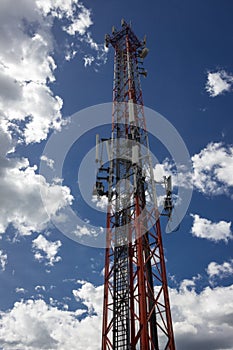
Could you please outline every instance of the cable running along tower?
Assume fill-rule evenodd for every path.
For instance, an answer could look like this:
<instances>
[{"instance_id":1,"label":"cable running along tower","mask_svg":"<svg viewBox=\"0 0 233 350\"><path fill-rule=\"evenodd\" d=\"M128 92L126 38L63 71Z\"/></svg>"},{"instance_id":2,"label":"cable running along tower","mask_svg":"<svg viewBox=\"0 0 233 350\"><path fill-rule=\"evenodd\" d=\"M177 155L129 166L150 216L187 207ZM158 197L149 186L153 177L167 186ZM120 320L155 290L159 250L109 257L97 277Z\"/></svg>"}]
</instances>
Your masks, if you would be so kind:
<instances>
[{"instance_id":1,"label":"cable running along tower","mask_svg":"<svg viewBox=\"0 0 233 350\"><path fill-rule=\"evenodd\" d=\"M108 167L100 163L97 175L95 193L99 196L107 196L108 200L105 269L104 298L102 334L102 350L159 350L164 349L175 350L175 346L169 300L164 254L155 185L153 179L153 172L149 150L140 79L140 75L146 76L146 72L143 67L143 60L148 51L145 45L145 41L140 41L126 22L122 19L122 27L118 32L113 26L112 35L106 35L106 45L112 45L115 50L112 125L112 132L111 137L107 142L109 158ZM167 195L164 209L169 217L172 206L171 201L170 179L166 179L167 189Z\"/></svg>"}]
</instances>

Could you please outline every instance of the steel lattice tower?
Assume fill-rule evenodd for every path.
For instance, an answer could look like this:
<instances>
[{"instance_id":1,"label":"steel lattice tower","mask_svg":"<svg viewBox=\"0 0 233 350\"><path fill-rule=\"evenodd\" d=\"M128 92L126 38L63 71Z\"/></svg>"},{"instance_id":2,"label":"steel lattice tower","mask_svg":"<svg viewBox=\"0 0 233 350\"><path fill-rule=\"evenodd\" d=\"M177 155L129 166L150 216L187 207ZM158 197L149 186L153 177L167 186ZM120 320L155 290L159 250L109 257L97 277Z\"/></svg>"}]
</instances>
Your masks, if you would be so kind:
<instances>
[{"instance_id":1,"label":"steel lattice tower","mask_svg":"<svg viewBox=\"0 0 233 350\"><path fill-rule=\"evenodd\" d=\"M96 191L99 196L108 196L107 228L107 239L105 263L104 302L103 311L102 342L102 350L151 350L166 349L175 350L175 346L169 300L164 254L155 185L153 179L153 172L149 150L140 79L140 75L146 73L142 65L143 59L147 52L144 42L139 41L128 24L122 20L122 28L118 31L113 28L111 36L106 34L106 45L111 44L115 50L112 125L112 132L111 137L108 141L110 157L108 167L100 166L96 183Z\"/></svg>"}]
</instances>

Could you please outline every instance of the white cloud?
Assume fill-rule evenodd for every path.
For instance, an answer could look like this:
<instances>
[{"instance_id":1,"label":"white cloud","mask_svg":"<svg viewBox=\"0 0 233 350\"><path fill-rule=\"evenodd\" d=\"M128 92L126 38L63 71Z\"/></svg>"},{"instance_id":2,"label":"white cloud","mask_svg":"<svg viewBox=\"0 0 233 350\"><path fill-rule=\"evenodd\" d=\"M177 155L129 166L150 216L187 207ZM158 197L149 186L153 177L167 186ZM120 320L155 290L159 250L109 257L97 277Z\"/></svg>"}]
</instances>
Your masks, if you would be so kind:
<instances>
[{"instance_id":1,"label":"white cloud","mask_svg":"<svg viewBox=\"0 0 233 350\"><path fill-rule=\"evenodd\" d=\"M71 48L68 48L66 51L65 60L68 61L72 60L76 55L77 53L77 51Z\"/></svg>"},{"instance_id":2,"label":"white cloud","mask_svg":"<svg viewBox=\"0 0 233 350\"><path fill-rule=\"evenodd\" d=\"M96 61L96 65L98 66L103 63L106 63L108 49L103 44L99 44L95 42L93 38L89 29L94 24L92 18L92 11L84 6L84 5L77 0L69 0L65 2L61 0L37 0L36 2L38 6L43 12L45 16L51 16L58 19L66 19L67 25L63 26L63 30L72 37L75 37L76 40L87 45L89 48L95 52L95 58L92 53L88 55L84 54L84 65L90 64L90 58L93 57ZM76 47L73 41L66 50L66 54L65 59L69 61L74 58L79 50ZM89 57L88 60L85 57Z\"/></svg>"},{"instance_id":3,"label":"white cloud","mask_svg":"<svg viewBox=\"0 0 233 350\"><path fill-rule=\"evenodd\" d=\"M166 177L172 174L172 166L169 162L168 159L165 159L163 163L157 163L154 168L153 171L154 178L156 182L165 184L164 183L164 179L165 175Z\"/></svg>"},{"instance_id":4,"label":"white cloud","mask_svg":"<svg viewBox=\"0 0 233 350\"><path fill-rule=\"evenodd\" d=\"M43 160L49 168L53 169L54 167L54 160L51 159L44 155L43 154L40 158L42 162Z\"/></svg>"},{"instance_id":5,"label":"white cloud","mask_svg":"<svg viewBox=\"0 0 233 350\"><path fill-rule=\"evenodd\" d=\"M27 293L27 290L26 289L21 287L17 287L15 290L16 293L20 293L23 294Z\"/></svg>"},{"instance_id":6,"label":"white cloud","mask_svg":"<svg viewBox=\"0 0 233 350\"><path fill-rule=\"evenodd\" d=\"M57 349L67 350L73 348L77 348L77 343L79 349L95 350L99 349L101 338L101 329L103 286L96 287L89 282L81 281L81 288L73 291L73 294L82 307L74 311L60 310L56 307L47 304L42 300L30 300L17 302L12 309L5 312L1 312L0 329L0 346L7 350L13 350L22 349L26 350ZM196 279L184 280L181 284L179 289L169 289L171 302L174 329L177 348L193 350L199 349L212 350L232 350L233 336L233 303L232 298L233 286L212 288L207 287L197 294L195 289L196 283Z\"/></svg>"},{"instance_id":7,"label":"white cloud","mask_svg":"<svg viewBox=\"0 0 233 350\"><path fill-rule=\"evenodd\" d=\"M98 314L96 315L101 315L102 313L103 301L103 286L100 286L96 287L92 284L89 282L84 281L80 281L78 282L82 285L81 288L72 291L74 296L78 302L82 302L87 308L89 314L91 315L94 313Z\"/></svg>"},{"instance_id":8,"label":"white cloud","mask_svg":"<svg viewBox=\"0 0 233 350\"><path fill-rule=\"evenodd\" d=\"M225 71L223 70L219 70L221 71L213 72L208 72L207 80L205 88L211 97L215 97L224 93L224 92L228 92L232 90L233 80L233 75L229 74Z\"/></svg>"},{"instance_id":9,"label":"white cloud","mask_svg":"<svg viewBox=\"0 0 233 350\"><path fill-rule=\"evenodd\" d=\"M233 236L231 230L231 222L221 221L215 223L205 218L201 218L199 215L195 214L195 215L191 214L194 220L193 219L193 224L191 229L191 233L195 236L201 238L203 238L216 242L223 240L223 241L228 242L228 240L233 239Z\"/></svg>"},{"instance_id":10,"label":"white cloud","mask_svg":"<svg viewBox=\"0 0 233 350\"><path fill-rule=\"evenodd\" d=\"M41 285L37 285L35 288L36 291L45 291L46 290L45 286Z\"/></svg>"},{"instance_id":11,"label":"white cloud","mask_svg":"<svg viewBox=\"0 0 233 350\"><path fill-rule=\"evenodd\" d=\"M96 206L98 208L105 212L106 212L108 204L108 200L107 196L98 197L97 195L93 195L91 200Z\"/></svg>"},{"instance_id":12,"label":"white cloud","mask_svg":"<svg viewBox=\"0 0 233 350\"><path fill-rule=\"evenodd\" d=\"M90 65L94 62L95 58L92 56L90 55L86 55L83 57L84 61L84 65L85 67L90 66L92 66Z\"/></svg>"},{"instance_id":13,"label":"white cloud","mask_svg":"<svg viewBox=\"0 0 233 350\"><path fill-rule=\"evenodd\" d=\"M210 278L217 277L221 278L220 279L224 278L233 274L233 259L231 259L231 260L227 262L227 261L222 264L218 264L217 262L210 262L207 268L207 274L208 274Z\"/></svg>"},{"instance_id":14,"label":"white cloud","mask_svg":"<svg viewBox=\"0 0 233 350\"><path fill-rule=\"evenodd\" d=\"M76 230L73 231L74 234L78 237L89 236L96 237L100 234L98 233L103 233L103 228L101 227L99 227L95 229L91 227L84 225L83 226L77 225Z\"/></svg>"},{"instance_id":15,"label":"white cloud","mask_svg":"<svg viewBox=\"0 0 233 350\"><path fill-rule=\"evenodd\" d=\"M1 232L4 232L7 227L11 222L20 234L26 235L32 232L39 232L46 228L50 220L50 216L55 216L61 208L71 203L71 199L70 190L66 187L54 184L48 184L41 175L36 174L36 167L30 167L28 161L25 159L20 162L15 167L6 169L4 176L2 178L2 182L0 185L0 192L5 199L4 204L0 205L0 216ZM46 192L48 197L47 198L50 205L45 208L40 195L40 191Z\"/></svg>"},{"instance_id":16,"label":"white cloud","mask_svg":"<svg viewBox=\"0 0 233 350\"><path fill-rule=\"evenodd\" d=\"M54 95L48 84L55 80L54 73L56 66L52 54L54 49L51 30L52 22L50 18L44 18L36 5L35 1L23 0L13 6L8 1L2 1L0 5L0 28L1 32L0 49L0 85L2 93L0 99L0 104L1 124L14 129L25 139L26 143L38 142L46 138L50 128L59 130L62 123L61 111L62 105L62 99Z\"/></svg>"},{"instance_id":17,"label":"white cloud","mask_svg":"<svg viewBox=\"0 0 233 350\"><path fill-rule=\"evenodd\" d=\"M36 4L42 11L45 16L51 15L59 19L65 18L69 23L68 25L63 27L63 28L68 34L73 35L77 34L84 35L87 30L93 23L91 17L91 10L87 9L84 5L78 2L78 0L70 0L66 1L60 0L36 0Z\"/></svg>"},{"instance_id":18,"label":"white cloud","mask_svg":"<svg viewBox=\"0 0 233 350\"><path fill-rule=\"evenodd\" d=\"M211 142L198 153L193 155L191 158L193 170L192 172L186 170L184 167L180 166L176 169L174 164L167 159L165 159L163 163L155 165L154 174L155 181L163 182L163 177L171 175L174 187L179 186L186 188L193 188L204 194L211 195L220 195L222 194L231 195L231 191L233 186L233 179L232 175L233 171L233 145L224 145L223 143Z\"/></svg>"},{"instance_id":19,"label":"white cloud","mask_svg":"<svg viewBox=\"0 0 233 350\"><path fill-rule=\"evenodd\" d=\"M54 39L52 30L55 18L60 26L67 24L63 29L69 38L62 43L59 41L56 45L68 46L60 52L67 51L66 58L72 59L79 50L81 55L86 55L87 48L95 51L96 63L104 62L106 58L106 52L104 45L95 43L88 29L93 23L91 19L91 11L76 0L63 1L59 0L23 0L13 5L5 0L0 2L0 29L1 33L0 48L0 125L7 130L13 131L28 144L46 139L50 129L59 130L65 123L61 113L63 102L61 98L53 93L51 83L55 81L56 63L54 59L56 37ZM73 40L74 34L79 35L70 44L70 35ZM84 42L87 47L80 48L80 42Z\"/></svg>"},{"instance_id":20,"label":"white cloud","mask_svg":"<svg viewBox=\"0 0 233 350\"><path fill-rule=\"evenodd\" d=\"M154 177L156 181L161 182L163 181L163 176L172 176L172 182L174 186L181 186L187 188L192 188L192 186L201 193L210 195L231 194L231 187L233 187L233 179L232 175L233 171L233 145L224 145L223 143L211 142L206 147L196 154L191 157L193 171L189 172L180 165L178 169L168 160L166 158L162 164L156 164L154 171Z\"/></svg>"},{"instance_id":21,"label":"white cloud","mask_svg":"<svg viewBox=\"0 0 233 350\"><path fill-rule=\"evenodd\" d=\"M233 146L225 146L221 143L209 143L206 147L197 154L195 154L192 158L194 172L193 177L194 186L201 192L215 195L229 192L229 187L233 186L233 179L232 175L233 171Z\"/></svg>"},{"instance_id":22,"label":"white cloud","mask_svg":"<svg viewBox=\"0 0 233 350\"><path fill-rule=\"evenodd\" d=\"M5 269L7 262L7 254L2 251L4 250L0 250L0 267L2 271L5 271Z\"/></svg>"},{"instance_id":23,"label":"white cloud","mask_svg":"<svg viewBox=\"0 0 233 350\"><path fill-rule=\"evenodd\" d=\"M57 256L59 249L62 245L60 240L52 242L52 241L47 240L44 236L40 234L37 238L32 241L32 246L34 250L35 254L34 255L36 260L39 260L40 262L45 260L47 265L54 266L54 263L61 261L61 257Z\"/></svg>"},{"instance_id":24,"label":"white cloud","mask_svg":"<svg viewBox=\"0 0 233 350\"><path fill-rule=\"evenodd\" d=\"M93 24L91 17L91 11L83 6L82 4L77 4L77 6L79 10L78 16L74 16L73 14L72 22L69 26L65 27L65 31L67 31L67 33L71 35L75 35L77 33L81 35L84 35L89 27Z\"/></svg>"},{"instance_id":25,"label":"white cloud","mask_svg":"<svg viewBox=\"0 0 233 350\"><path fill-rule=\"evenodd\" d=\"M225 349L232 350L233 338L233 300L232 302L233 285L226 287L219 287L213 288L207 287L198 294L195 290L195 283L192 281L186 280L185 285L183 284L179 290L170 289L170 293L174 328L176 343L178 349L187 349L192 350L196 349L215 350L220 350Z\"/></svg>"},{"instance_id":26,"label":"white cloud","mask_svg":"<svg viewBox=\"0 0 233 350\"><path fill-rule=\"evenodd\" d=\"M95 350L99 349L101 338L101 316L99 313L101 309L103 288L99 287L96 288L90 284L85 282L78 291L74 292L76 298L80 300L83 304L84 309L77 309L76 311L60 310L54 306L46 304L44 300L28 300L15 303L12 309L5 312L1 312L0 327L0 346L4 347L4 350L16 350L21 349L28 350L57 349L68 350L75 348L90 350ZM87 308L90 312L85 315L84 313Z\"/></svg>"},{"instance_id":27,"label":"white cloud","mask_svg":"<svg viewBox=\"0 0 233 350\"><path fill-rule=\"evenodd\" d=\"M0 144L1 148L0 153L0 196L5 199L0 204L0 233L4 233L10 223L11 223L20 235L28 235L34 232L39 232L46 228L50 221L50 217L55 217L59 214L59 210L64 207L71 204L72 198L69 188L55 182L50 184L46 182L44 177L36 173L38 167L34 166L30 166L28 159L8 158L6 156L7 152L12 149L12 141L10 135L4 132L0 128ZM41 197L41 191L46 198L46 208L43 203Z\"/></svg>"}]
</instances>

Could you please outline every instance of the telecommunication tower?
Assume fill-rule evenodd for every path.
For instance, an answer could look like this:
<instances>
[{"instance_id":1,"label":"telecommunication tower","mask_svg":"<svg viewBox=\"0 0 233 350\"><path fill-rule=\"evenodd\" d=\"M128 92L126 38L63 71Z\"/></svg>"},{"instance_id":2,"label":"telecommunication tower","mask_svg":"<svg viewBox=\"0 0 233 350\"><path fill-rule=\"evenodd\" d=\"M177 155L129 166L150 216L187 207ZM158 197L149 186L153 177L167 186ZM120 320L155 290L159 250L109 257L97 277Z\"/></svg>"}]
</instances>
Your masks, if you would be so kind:
<instances>
[{"instance_id":1,"label":"telecommunication tower","mask_svg":"<svg viewBox=\"0 0 233 350\"><path fill-rule=\"evenodd\" d=\"M106 45L112 45L115 51L112 123L112 134L107 143L109 158L107 166L97 159L100 164L97 175L95 192L99 197L108 196L106 246L104 294L102 335L102 350L159 350L164 349L175 350L175 346L168 291L165 262L155 184L153 178L153 170L150 155L140 80L140 75L146 76L147 72L143 69L143 60L147 54L146 40L140 41L132 30L131 26L122 20L121 29L117 31L113 26L111 35L106 35ZM165 199L164 211L169 216L172 208L171 197L171 183L169 177L165 182L167 195ZM97 145L101 142L97 137Z\"/></svg>"}]
</instances>

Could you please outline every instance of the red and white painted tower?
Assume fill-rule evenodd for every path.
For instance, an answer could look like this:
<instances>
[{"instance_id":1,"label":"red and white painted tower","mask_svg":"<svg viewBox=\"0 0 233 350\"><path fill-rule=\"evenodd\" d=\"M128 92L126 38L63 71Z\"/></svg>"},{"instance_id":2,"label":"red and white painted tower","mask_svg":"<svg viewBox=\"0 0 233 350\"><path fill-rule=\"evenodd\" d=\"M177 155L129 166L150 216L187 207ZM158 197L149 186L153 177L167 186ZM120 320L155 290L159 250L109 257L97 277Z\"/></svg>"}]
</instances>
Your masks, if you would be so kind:
<instances>
[{"instance_id":1,"label":"red and white painted tower","mask_svg":"<svg viewBox=\"0 0 233 350\"><path fill-rule=\"evenodd\" d=\"M108 200L106 249L102 338L102 350L156 350L164 349L175 350L175 346L170 307L159 213L157 205L156 192L150 155L140 80L140 75L146 75L143 65L143 60L149 50L145 46L145 41L140 41L126 22L122 19L122 28L118 31L112 28L112 35L106 35L106 45L112 45L115 50L112 125L112 133L108 143L109 162L106 166L101 164L97 175L96 192L99 196L107 196ZM166 199L166 211L171 209L170 189Z\"/></svg>"}]
</instances>

